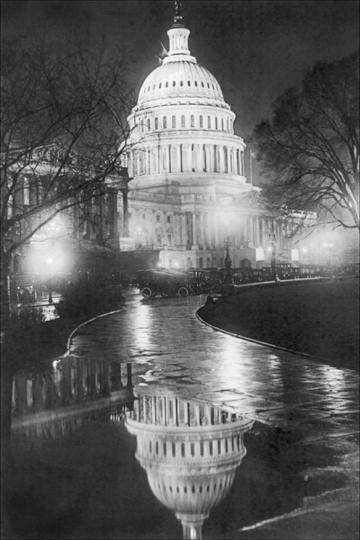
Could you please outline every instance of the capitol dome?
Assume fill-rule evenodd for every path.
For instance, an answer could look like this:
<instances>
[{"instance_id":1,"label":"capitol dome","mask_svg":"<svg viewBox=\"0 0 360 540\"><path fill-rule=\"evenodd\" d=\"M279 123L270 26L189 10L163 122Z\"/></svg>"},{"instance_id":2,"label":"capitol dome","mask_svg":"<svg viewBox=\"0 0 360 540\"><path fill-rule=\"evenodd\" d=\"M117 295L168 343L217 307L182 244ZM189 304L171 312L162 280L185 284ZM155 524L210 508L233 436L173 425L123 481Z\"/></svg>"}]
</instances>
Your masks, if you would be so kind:
<instances>
[{"instance_id":1,"label":"capitol dome","mask_svg":"<svg viewBox=\"0 0 360 540\"><path fill-rule=\"evenodd\" d=\"M245 432L252 428L253 421L211 405L192 400L181 399L169 392L163 390L162 395L140 394L134 404L134 408L126 417L126 426L128 431L137 438L136 458L147 473L148 482L153 493L162 504L173 511L183 527L183 538L200 539L202 524L209 515L212 508L220 503L229 492L234 481L236 471L246 454L243 438Z\"/></svg>"},{"instance_id":2,"label":"capitol dome","mask_svg":"<svg viewBox=\"0 0 360 540\"><path fill-rule=\"evenodd\" d=\"M165 56L160 60L161 64L147 76L140 89L137 105L138 110L151 106L166 104L174 100L178 103L202 103L229 109L229 106L225 103L221 88L215 77L204 67L197 63L196 58L191 55L188 46L188 40L190 32L182 23L175 22L168 31L169 41L169 51L164 50Z\"/></svg>"},{"instance_id":3,"label":"capitol dome","mask_svg":"<svg viewBox=\"0 0 360 540\"><path fill-rule=\"evenodd\" d=\"M139 94L138 105L143 106L156 100L165 100L183 98L190 100L211 100L221 102L222 107L225 105L223 95L219 84L213 75L205 68L197 63L193 57L189 56L185 59L178 60L178 55L174 55L170 52L161 65L151 72L145 80L142 86Z\"/></svg>"}]
</instances>

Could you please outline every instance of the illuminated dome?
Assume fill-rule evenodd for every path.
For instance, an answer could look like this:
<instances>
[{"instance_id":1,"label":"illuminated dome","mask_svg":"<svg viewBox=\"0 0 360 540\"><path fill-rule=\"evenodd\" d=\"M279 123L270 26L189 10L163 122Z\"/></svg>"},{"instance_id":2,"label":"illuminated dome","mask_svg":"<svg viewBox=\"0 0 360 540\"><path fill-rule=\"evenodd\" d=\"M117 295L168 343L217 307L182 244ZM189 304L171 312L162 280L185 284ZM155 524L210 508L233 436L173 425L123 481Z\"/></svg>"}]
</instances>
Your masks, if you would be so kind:
<instances>
[{"instance_id":1,"label":"illuminated dome","mask_svg":"<svg viewBox=\"0 0 360 540\"><path fill-rule=\"evenodd\" d=\"M129 414L126 420L127 430L137 438L137 448L136 457L147 473L148 481L152 491L159 501L173 511L182 524L184 538L198 539L202 537L202 525L213 507L220 503L228 493L233 483L236 471L246 453L242 435L252 427L252 421L218 408L198 402L179 399L175 395L141 395L134 405L134 411Z\"/></svg>"},{"instance_id":2,"label":"illuminated dome","mask_svg":"<svg viewBox=\"0 0 360 540\"><path fill-rule=\"evenodd\" d=\"M188 45L189 30L181 24L176 23L168 30L169 42L169 50L163 59L162 64L149 74L142 85L138 100L138 109L149 106L167 104L173 100L184 103L198 103L215 105L229 109L229 107L225 102L220 86L215 77L205 68L197 63L196 57L191 56Z\"/></svg>"},{"instance_id":3,"label":"illuminated dome","mask_svg":"<svg viewBox=\"0 0 360 540\"><path fill-rule=\"evenodd\" d=\"M192 56L179 60L176 54L165 58L162 65L155 69L145 80L142 86L139 94L138 105L143 106L158 99L160 104L163 99L167 102L171 99L185 98L189 102L199 101L204 102L207 100L220 101L222 106L225 106L223 95L219 84L213 75L205 68L197 63Z\"/></svg>"}]
</instances>

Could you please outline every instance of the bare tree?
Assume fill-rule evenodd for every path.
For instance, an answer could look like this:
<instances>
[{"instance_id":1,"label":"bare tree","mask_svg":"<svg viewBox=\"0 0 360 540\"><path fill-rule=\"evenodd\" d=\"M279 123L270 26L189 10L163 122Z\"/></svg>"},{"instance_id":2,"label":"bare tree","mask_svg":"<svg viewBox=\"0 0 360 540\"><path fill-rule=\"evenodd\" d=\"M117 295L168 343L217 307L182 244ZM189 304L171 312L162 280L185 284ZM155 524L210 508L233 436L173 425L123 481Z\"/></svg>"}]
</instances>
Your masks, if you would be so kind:
<instances>
[{"instance_id":1,"label":"bare tree","mask_svg":"<svg viewBox=\"0 0 360 540\"><path fill-rule=\"evenodd\" d=\"M359 57L358 53L332 63L319 63L304 77L301 88L290 88L274 102L272 120L259 124L255 129L252 139L257 149L257 156L269 181L263 190L271 207L278 213L291 213L295 210L304 210L304 221L306 217L306 211L315 211L318 215L317 224L329 223L349 229L359 229ZM315 225L312 219L311 226Z\"/></svg>"},{"instance_id":2,"label":"bare tree","mask_svg":"<svg viewBox=\"0 0 360 540\"><path fill-rule=\"evenodd\" d=\"M1 102L1 212L2 284L8 274L12 255L60 212L103 194L106 190L106 178L117 174L128 133L126 119L133 101L133 94L126 84L127 61L121 55L111 58L104 47L95 46L90 50L79 46L62 53L55 53L43 42L34 49L22 48L13 43L3 43L2 51Z\"/></svg>"}]
</instances>

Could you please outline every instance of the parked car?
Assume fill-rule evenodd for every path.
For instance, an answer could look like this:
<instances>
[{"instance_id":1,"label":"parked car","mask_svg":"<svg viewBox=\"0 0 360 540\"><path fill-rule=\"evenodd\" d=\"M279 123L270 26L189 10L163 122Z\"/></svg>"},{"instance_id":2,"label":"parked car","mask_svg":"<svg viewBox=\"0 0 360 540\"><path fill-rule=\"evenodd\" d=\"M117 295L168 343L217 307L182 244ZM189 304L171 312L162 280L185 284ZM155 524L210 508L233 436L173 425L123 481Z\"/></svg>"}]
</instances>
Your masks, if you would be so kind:
<instances>
[{"instance_id":1,"label":"parked car","mask_svg":"<svg viewBox=\"0 0 360 540\"><path fill-rule=\"evenodd\" d=\"M198 271L183 272L174 270L158 269L151 269L138 272L137 279L137 283L141 293L144 298L150 298L159 294L164 297L173 296L185 297L192 294L200 294L210 292L210 283L204 272Z\"/></svg>"}]
</instances>

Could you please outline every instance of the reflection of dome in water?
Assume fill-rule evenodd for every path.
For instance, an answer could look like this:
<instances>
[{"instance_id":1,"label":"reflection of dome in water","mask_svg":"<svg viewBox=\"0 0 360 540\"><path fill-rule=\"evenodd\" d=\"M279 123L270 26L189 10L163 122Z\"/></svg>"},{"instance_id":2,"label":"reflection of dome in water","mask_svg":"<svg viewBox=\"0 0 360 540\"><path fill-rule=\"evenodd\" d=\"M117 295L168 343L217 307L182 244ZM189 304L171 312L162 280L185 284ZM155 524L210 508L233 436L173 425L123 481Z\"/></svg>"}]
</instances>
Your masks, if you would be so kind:
<instances>
[{"instance_id":1,"label":"reflection of dome in water","mask_svg":"<svg viewBox=\"0 0 360 540\"><path fill-rule=\"evenodd\" d=\"M136 457L146 472L151 489L160 502L175 512L176 516L182 523L184 538L201 538L201 529L212 508L220 502L228 493L234 480L236 470L246 453L243 443L243 433L252 427L253 422L215 407L198 402L182 400L172 396L155 396L146 395L140 396L126 422L128 431L137 437L137 450Z\"/></svg>"}]
</instances>

